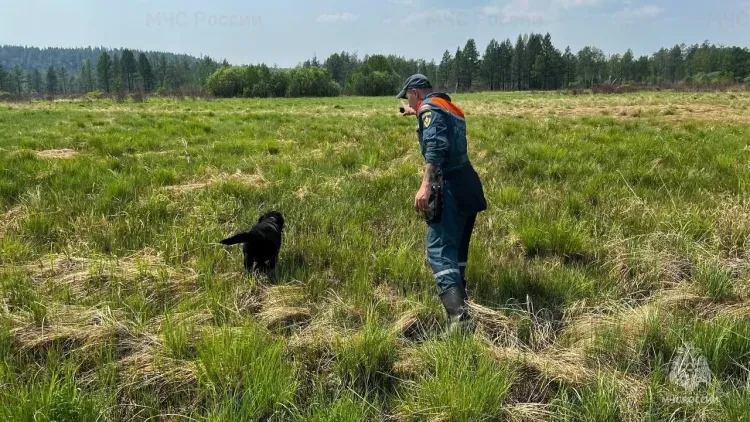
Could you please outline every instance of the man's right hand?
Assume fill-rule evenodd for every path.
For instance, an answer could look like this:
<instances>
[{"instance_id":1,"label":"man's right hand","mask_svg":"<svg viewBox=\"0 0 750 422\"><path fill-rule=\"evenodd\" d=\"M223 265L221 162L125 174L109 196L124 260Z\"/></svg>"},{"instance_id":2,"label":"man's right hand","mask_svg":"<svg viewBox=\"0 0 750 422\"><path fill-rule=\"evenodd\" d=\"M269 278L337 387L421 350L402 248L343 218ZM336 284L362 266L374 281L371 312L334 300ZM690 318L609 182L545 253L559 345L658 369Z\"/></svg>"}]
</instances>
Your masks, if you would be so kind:
<instances>
[{"instance_id":1,"label":"man's right hand","mask_svg":"<svg viewBox=\"0 0 750 422\"><path fill-rule=\"evenodd\" d=\"M408 105L404 105L402 106L404 110L402 113L403 116L407 116L416 115L416 111L409 106Z\"/></svg>"},{"instance_id":2,"label":"man's right hand","mask_svg":"<svg viewBox=\"0 0 750 422\"><path fill-rule=\"evenodd\" d=\"M415 196L414 206L416 210L423 213L427 211L430 191L430 184L423 183Z\"/></svg>"}]
</instances>

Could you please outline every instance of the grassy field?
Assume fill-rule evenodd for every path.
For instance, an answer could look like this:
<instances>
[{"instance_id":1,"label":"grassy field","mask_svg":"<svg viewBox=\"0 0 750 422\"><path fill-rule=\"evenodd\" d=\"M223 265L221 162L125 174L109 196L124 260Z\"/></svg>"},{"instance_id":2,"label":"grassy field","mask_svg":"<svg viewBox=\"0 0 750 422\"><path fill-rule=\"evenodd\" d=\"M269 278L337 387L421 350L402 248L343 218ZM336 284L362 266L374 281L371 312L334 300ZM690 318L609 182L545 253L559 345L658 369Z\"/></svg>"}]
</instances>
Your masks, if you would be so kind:
<instances>
[{"instance_id":1,"label":"grassy field","mask_svg":"<svg viewBox=\"0 0 750 422\"><path fill-rule=\"evenodd\" d=\"M483 181L490 208L478 218L468 269L469 291L478 328L475 336L443 338L444 312L423 252L425 226L411 206L422 173L414 119L398 117L396 99L192 100L150 99L145 103L99 101L0 103L0 420L25 421L117 420L448 420L552 420L573 421L740 420L750 414L750 123L750 94L651 93L615 96L570 96L554 94L459 94L454 100L468 112L469 153ZM275 284L265 277L242 274L242 250L216 244L224 237L252 225L260 214L274 208L286 214L287 228ZM713 375L710 383L690 392L670 381L670 363L688 343L700 351Z\"/></svg>"}]
</instances>

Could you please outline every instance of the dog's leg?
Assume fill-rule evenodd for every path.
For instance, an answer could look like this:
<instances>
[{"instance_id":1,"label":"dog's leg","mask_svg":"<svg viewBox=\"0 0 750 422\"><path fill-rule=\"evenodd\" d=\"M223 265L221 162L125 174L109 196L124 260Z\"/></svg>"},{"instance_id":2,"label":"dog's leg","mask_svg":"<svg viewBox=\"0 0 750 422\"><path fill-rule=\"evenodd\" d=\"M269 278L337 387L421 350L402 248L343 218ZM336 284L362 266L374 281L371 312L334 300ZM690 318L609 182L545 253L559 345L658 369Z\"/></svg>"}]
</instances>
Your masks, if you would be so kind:
<instances>
[{"instance_id":1,"label":"dog's leg","mask_svg":"<svg viewBox=\"0 0 750 422\"><path fill-rule=\"evenodd\" d=\"M263 272L263 273L267 273L268 271L268 266L266 262L261 262L259 261L256 268L258 269L256 270Z\"/></svg>"},{"instance_id":2,"label":"dog's leg","mask_svg":"<svg viewBox=\"0 0 750 422\"><path fill-rule=\"evenodd\" d=\"M278 259L278 255L279 254L275 255L270 259L269 264L270 269L275 269L277 264Z\"/></svg>"},{"instance_id":3,"label":"dog's leg","mask_svg":"<svg viewBox=\"0 0 750 422\"><path fill-rule=\"evenodd\" d=\"M261 267L264 274L268 277L271 282L275 284L276 282L276 277L275 268L276 262L275 258L271 258L268 262L264 262Z\"/></svg>"},{"instance_id":4,"label":"dog's leg","mask_svg":"<svg viewBox=\"0 0 750 422\"><path fill-rule=\"evenodd\" d=\"M247 273L252 273L254 261L252 257L248 254L245 254L244 259L244 267Z\"/></svg>"}]
</instances>

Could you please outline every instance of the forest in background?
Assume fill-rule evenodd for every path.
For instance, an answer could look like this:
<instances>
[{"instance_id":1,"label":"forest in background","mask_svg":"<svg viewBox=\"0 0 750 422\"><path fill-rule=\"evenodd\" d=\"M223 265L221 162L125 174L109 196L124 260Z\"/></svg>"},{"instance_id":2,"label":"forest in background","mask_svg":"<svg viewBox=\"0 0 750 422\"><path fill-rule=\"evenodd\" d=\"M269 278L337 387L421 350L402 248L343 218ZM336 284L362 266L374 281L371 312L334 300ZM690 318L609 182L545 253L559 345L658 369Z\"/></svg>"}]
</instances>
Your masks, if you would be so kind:
<instances>
[{"instance_id":1,"label":"forest in background","mask_svg":"<svg viewBox=\"0 0 750 422\"><path fill-rule=\"evenodd\" d=\"M588 89L599 86L636 87L712 86L750 83L750 51L747 47L714 45L708 42L691 45L684 44L662 49L650 55L637 56L631 51L607 55L597 47L587 46L575 53L568 47L562 50L553 45L551 34L532 34L518 35L516 42L491 40L482 53L472 38L454 51L446 49L440 62L378 54L359 57L357 53L342 52L333 54L323 60L314 57L291 69L272 68L265 64L236 66L212 58L125 49L88 48L47 48L0 46L0 92L7 96L83 94L93 92L121 97L133 93L205 93L222 97L295 97L351 95L376 96L394 94L408 75L419 72L427 75L435 86L452 92L467 91Z\"/></svg>"}]
</instances>

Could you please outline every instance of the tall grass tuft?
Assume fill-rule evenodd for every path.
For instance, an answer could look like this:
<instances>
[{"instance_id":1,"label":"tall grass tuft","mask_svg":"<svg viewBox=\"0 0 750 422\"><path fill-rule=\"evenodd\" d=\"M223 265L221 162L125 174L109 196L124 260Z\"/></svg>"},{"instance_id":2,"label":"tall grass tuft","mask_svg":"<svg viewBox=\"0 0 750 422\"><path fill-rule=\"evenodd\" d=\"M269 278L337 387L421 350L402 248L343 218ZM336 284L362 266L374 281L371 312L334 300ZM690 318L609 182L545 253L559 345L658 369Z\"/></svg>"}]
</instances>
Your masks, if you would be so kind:
<instances>
[{"instance_id":1,"label":"tall grass tuft","mask_svg":"<svg viewBox=\"0 0 750 422\"><path fill-rule=\"evenodd\" d=\"M503 417L505 401L512 386L517 379L512 369L499 363L475 339L455 334L443 341L436 341L423 344L418 352L419 358L425 362L426 372L419 374L409 384L398 405L399 412L405 419L416 420L453 420L457 421L480 420L498 420Z\"/></svg>"},{"instance_id":2,"label":"tall grass tuft","mask_svg":"<svg viewBox=\"0 0 750 422\"><path fill-rule=\"evenodd\" d=\"M208 420L253 420L262 419L286 410L291 405L298 386L295 369L283 360L283 342L270 337L254 324L235 328L224 328L205 333L198 347L198 377L204 398L211 404L211 410L208 415Z\"/></svg>"},{"instance_id":3,"label":"tall grass tuft","mask_svg":"<svg viewBox=\"0 0 750 422\"><path fill-rule=\"evenodd\" d=\"M381 387L387 387L391 382L390 373L397 356L397 347L395 334L382 325L372 311L362 330L351 336L338 341L335 348L337 358L335 369L339 377L348 385L357 386L365 390Z\"/></svg>"}]
</instances>

